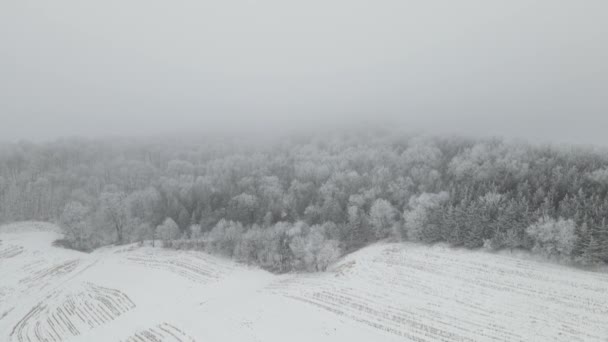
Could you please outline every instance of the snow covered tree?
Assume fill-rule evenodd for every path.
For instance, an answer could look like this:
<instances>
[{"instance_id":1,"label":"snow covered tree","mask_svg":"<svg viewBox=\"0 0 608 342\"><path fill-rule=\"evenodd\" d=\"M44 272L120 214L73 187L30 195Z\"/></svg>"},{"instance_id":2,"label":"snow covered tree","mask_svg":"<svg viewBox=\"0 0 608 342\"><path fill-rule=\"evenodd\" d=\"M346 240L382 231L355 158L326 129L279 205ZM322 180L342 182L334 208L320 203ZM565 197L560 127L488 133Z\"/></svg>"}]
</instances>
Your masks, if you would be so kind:
<instances>
[{"instance_id":1,"label":"snow covered tree","mask_svg":"<svg viewBox=\"0 0 608 342\"><path fill-rule=\"evenodd\" d=\"M130 217L139 219L153 225L157 225L163 219L162 214L162 201L160 193L153 187L147 187L146 189L134 191L125 198L125 202L128 208L128 213Z\"/></svg>"},{"instance_id":2,"label":"snow covered tree","mask_svg":"<svg viewBox=\"0 0 608 342\"><path fill-rule=\"evenodd\" d=\"M257 218L256 215L259 203L257 197L253 195L245 193L236 196L231 199L229 205L229 218L232 220L241 222L242 224L249 225L255 223Z\"/></svg>"},{"instance_id":3,"label":"snow covered tree","mask_svg":"<svg viewBox=\"0 0 608 342\"><path fill-rule=\"evenodd\" d=\"M339 259L341 255L341 250L340 250L338 241L334 240L326 240L323 244L316 257L316 266L317 270L322 271L326 270L329 265L330 265Z\"/></svg>"},{"instance_id":4,"label":"snow covered tree","mask_svg":"<svg viewBox=\"0 0 608 342\"><path fill-rule=\"evenodd\" d=\"M512 253L513 249L518 248L522 246L522 242L520 237L515 229L509 229L511 230L507 230L505 234L504 233L503 243L502 245L507 248L508 248Z\"/></svg>"},{"instance_id":5,"label":"snow covered tree","mask_svg":"<svg viewBox=\"0 0 608 342\"><path fill-rule=\"evenodd\" d=\"M131 242L138 242L142 243L146 240L153 239L154 237L154 232L152 227L149 223L145 222L139 222L135 221L137 222L133 222L133 226L128 233L130 233L129 240Z\"/></svg>"},{"instance_id":6,"label":"snow covered tree","mask_svg":"<svg viewBox=\"0 0 608 342\"><path fill-rule=\"evenodd\" d=\"M206 236L208 243L214 251L215 251L228 256L233 256L236 247L244 231L243 225L239 222L221 220Z\"/></svg>"},{"instance_id":7,"label":"snow covered tree","mask_svg":"<svg viewBox=\"0 0 608 342\"><path fill-rule=\"evenodd\" d=\"M355 205L351 205L348 209L348 223L343 232L341 240L344 241L347 250L360 248L366 244L370 237L368 231L368 218L364 211Z\"/></svg>"},{"instance_id":8,"label":"snow covered tree","mask_svg":"<svg viewBox=\"0 0 608 342\"><path fill-rule=\"evenodd\" d=\"M104 219L114 230L116 234L117 243L121 245L124 241L125 234L124 230L127 225L128 215L126 202L125 201L126 195L121 192L105 192L100 195L100 208Z\"/></svg>"},{"instance_id":9,"label":"snow covered tree","mask_svg":"<svg viewBox=\"0 0 608 342\"><path fill-rule=\"evenodd\" d=\"M589 238L589 242L581 256L582 262L586 264L596 264L602 261L601 255L602 251L602 247L600 242L592 236Z\"/></svg>"},{"instance_id":10,"label":"snow covered tree","mask_svg":"<svg viewBox=\"0 0 608 342\"><path fill-rule=\"evenodd\" d=\"M433 209L439 207L444 202L448 200L449 196L447 192L442 192L436 194L428 193L424 193L418 196L412 197L409 202L409 209L405 211L403 215L407 237L411 240L418 241L430 241L429 236L434 236L437 234L428 234L428 232L436 231L440 230L435 226L430 224L431 222L431 218L429 214Z\"/></svg>"},{"instance_id":11,"label":"snow covered tree","mask_svg":"<svg viewBox=\"0 0 608 342\"><path fill-rule=\"evenodd\" d=\"M561 218L557 220L547 217L542 217L538 222L527 228L527 232L535 242L534 249L539 251L548 256L563 256L567 257L571 256L576 243L575 224L572 220L565 220Z\"/></svg>"},{"instance_id":12,"label":"snow covered tree","mask_svg":"<svg viewBox=\"0 0 608 342\"><path fill-rule=\"evenodd\" d=\"M370 223L373 229L376 238L380 239L385 238L392 234L394 235L399 231L395 228L396 222L395 218L396 212L392 205L386 200L382 199L377 199L371 207L370 212Z\"/></svg>"},{"instance_id":13,"label":"snow covered tree","mask_svg":"<svg viewBox=\"0 0 608 342\"><path fill-rule=\"evenodd\" d=\"M202 238L203 237L203 233L200 225L196 224L189 226L190 239L197 240Z\"/></svg>"},{"instance_id":14,"label":"snow covered tree","mask_svg":"<svg viewBox=\"0 0 608 342\"><path fill-rule=\"evenodd\" d=\"M73 248L82 250L87 248L87 241L88 235L86 218L89 211L88 208L79 202L69 202L65 207L60 218L60 223L65 234L65 237Z\"/></svg>"},{"instance_id":15,"label":"snow covered tree","mask_svg":"<svg viewBox=\"0 0 608 342\"><path fill-rule=\"evenodd\" d=\"M452 245L479 249L485 242L494 249L509 248L535 249L538 253L566 253L569 249L562 242L546 240L542 228L528 228L540 224L540 217L550 217L560 226L559 219L574 221L576 241L571 256L608 262L608 226L603 221L608 215L608 152L592 149L577 149L508 143L495 139L479 139L407 136L398 131L388 130L380 134L311 135L278 140L268 144L253 144L206 137L196 142L145 140L64 140L46 144L0 144L0 222L23 220L49 220L58 222L79 211L65 206L75 201L87 208L81 221L87 223L79 244L90 248L105 244L155 239L156 228L170 217L187 236L199 236L198 231L187 231L194 224L200 224L200 233L207 237L216 226L217 241L209 241L209 251L231 255L276 272L325 267L299 252L298 264L291 247L310 245L321 256L324 244L315 238L322 235L324 241L337 241L340 248L348 252L390 235L398 228L402 237L430 243L444 241ZM205 239L184 245L207 249ZM312 225L319 234L310 234ZM403 212L402 218L390 214Z\"/></svg>"},{"instance_id":16,"label":"snow covered tree","mask_svg":"<svg viewBox=\"0 0 608 342\"><path fill-rule=\"evenodd\" d=\"M293 238L290 244L290 248L294 256L294 265L296 269L302 269L310 271L323 271L333 262L338 259L341 254L337 241L333 240L327 240L325 236L323 227L319 226L312 226L308 231Z\"/></svg>"},{"instance_id":17,"label":"snow covered tree","mask_svg":"<svg viewBox=\"0 0 608 342\"><path fill-rule=\"evenodd\" d=\"M157 227L157 235L165 244L169 241L179 238L180 234L179 228L177 224L174 220L170 218L166 218L162 224Z\"/></svg>"}]
</instances>

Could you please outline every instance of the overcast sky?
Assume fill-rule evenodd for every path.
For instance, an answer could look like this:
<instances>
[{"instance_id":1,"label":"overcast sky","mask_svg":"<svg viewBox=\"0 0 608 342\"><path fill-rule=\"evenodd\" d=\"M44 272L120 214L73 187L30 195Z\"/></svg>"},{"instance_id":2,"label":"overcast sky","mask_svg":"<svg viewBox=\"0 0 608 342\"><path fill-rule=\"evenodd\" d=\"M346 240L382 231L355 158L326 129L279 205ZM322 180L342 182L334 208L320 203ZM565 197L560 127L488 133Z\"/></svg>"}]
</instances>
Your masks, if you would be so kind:
<instances>
[{"instance_id":1,"label":"overcast sky","mask_svg":"<svg viewBox=\"0 0 608 342\"><path fill-rule=\"evenodd\" d=\"M32 139L42 140L63 136L138 135L202 131L210 129L267 130L362 122L399 122L417 129L470 133L608 145L608 1L604 0L418 0L316 0L296 1L274 0L163 1L151 0L58 1L0 0L0 140Z\"/></svg>"}]
</instances>

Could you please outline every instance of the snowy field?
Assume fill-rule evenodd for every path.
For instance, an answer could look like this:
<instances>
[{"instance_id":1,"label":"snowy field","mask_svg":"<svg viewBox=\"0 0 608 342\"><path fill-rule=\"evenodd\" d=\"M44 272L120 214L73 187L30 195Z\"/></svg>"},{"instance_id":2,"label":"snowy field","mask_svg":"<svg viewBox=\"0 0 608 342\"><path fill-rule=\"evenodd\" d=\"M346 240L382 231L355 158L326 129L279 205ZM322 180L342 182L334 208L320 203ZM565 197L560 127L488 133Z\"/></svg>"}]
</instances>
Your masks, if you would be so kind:
<instances>
[{"instance_id":1,"label":"snowy field","mask_svg":"<svg viewBox=\"0 0 608 342\"><path fill-rule=\"evenodd\" d=\"M109 247L87 254L55 247L50 244L61 235L54 226L40 223L22 223L0 227L0 340L9 342L60 341L104 342L109 341L147 342L236 341L569 341L608 341L608 274L591 272L509 256L408 244L375 245L348 256L325 273L302 275L275 275L203 253L176 251L135 246Z\"/></svg>"}]
</instances>

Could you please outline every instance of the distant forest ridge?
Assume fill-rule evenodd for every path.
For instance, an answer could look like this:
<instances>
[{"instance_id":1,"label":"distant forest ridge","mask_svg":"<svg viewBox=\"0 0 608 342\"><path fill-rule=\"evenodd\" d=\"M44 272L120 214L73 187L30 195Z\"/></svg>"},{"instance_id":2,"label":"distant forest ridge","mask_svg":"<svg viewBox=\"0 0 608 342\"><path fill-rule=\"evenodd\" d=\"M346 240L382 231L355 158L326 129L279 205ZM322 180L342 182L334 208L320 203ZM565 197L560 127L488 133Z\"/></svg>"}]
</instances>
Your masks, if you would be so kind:
<instances>
[{"instance_id":1,"label":"distant forest ridge","mask_svg":"<svg viewBox=\"0 0 608 342\"><path fill-rule=\"evenodd\" d=\"M56 222L64 229L67 244L72 248L89 250L106 244L158 240L174 248L199 248L221 254L277 272L322 270L342 255L379 240L407 240L428 243L443 242L468 248L523 249L584 264L608 263L608 150L588 147L538 145L494 139L409 135L392 128L278 137L257 143L252 139L205 138L195 139L128 139L102 140L66 139L44 144L22 143L0 145L0 221L38 220Z\"/></svg>"}]
</instances>

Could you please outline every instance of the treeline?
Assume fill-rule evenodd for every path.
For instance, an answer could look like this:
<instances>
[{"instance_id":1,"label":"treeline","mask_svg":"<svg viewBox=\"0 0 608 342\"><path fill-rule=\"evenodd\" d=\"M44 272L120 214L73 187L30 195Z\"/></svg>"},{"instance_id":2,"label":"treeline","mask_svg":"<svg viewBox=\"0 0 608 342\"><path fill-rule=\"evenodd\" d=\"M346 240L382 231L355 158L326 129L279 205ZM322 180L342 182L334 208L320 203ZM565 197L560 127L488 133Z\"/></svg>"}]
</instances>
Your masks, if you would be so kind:
<instances>
[{"instance_id":1,"label":"treeline","mask_svg":"<svg viewBox=\"0 0 608 342\"><path fill-rule=\"evenodd\" d=\"M61 140L46 144L19 143L0 145L0 221L41 220L58 222L65 229L67 241L73 248L88 250L101 245L159 239L176 248L202 248L279 272L291 270L321 270L341 255L381 239L420 241L430 243L442 241L467 248L524 249L583 263L608 262L608 152L602 149L546 146L504 142L498 139L482 140L459 138L408 136L394 130L370 130L270 139L263 143L245 140L216 138L180 140L161 139L119 140Z\"/></svg>"}]
</instances>

